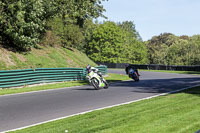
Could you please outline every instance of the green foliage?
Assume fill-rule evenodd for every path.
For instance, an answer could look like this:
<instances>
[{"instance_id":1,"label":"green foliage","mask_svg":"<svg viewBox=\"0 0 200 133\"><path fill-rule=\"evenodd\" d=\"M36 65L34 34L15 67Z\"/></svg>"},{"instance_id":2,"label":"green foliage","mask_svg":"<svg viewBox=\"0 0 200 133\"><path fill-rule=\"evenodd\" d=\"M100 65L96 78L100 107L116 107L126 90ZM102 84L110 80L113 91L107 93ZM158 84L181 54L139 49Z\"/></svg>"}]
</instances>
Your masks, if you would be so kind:
<instances>
[{"instance_id":1,"label":"green foliage","mask_svg":"<svg viewBox=\"0 0 200 133\"><path fill-rule=\"evenodd\" d=\"M137 39L138 35L132 22L125 22L121 24L117 24L109 21L102 24L97 25L97 26L93 31L92 35L88 44L86 54L93 60L97 62L101 62L120 63L139 63L144 64L148 62L147 57L147 50L145 44L141 41Z\"/></svg>"},{"instance_id":2,"label":"green foliage","mask_svg":"<svg viewBox=\"0 0 200 133\"><path fill-rule=\"evenodd\" d=\"M168 50L167 52L166 50L167 55L167 59L169 63L168 64L184 65L187 65L184 63L187 63L187 58L185 58L185 56L187 53L187 41L183 40L181 41L179 42L181 43L176 43L170 46Z\"/></svg>"},{"instance_id":3,"label":"green foliage","mask_svg":"<svg viewBox=\"0 0 200 133\"><path fill-rule=\"evenodd\" d=\"M61 18L57 17L53 18L51 21L50 20L48 24L54 34L58 36L60 39L62 46L69 48L76 48L84 41L84 37L80 27L74 24L72 24L64 25L64 24Z\"/></svg>"},{"instance_id":4,"label":"green foliage","mask_svg":"<svg viewBox=\"0 0 200 133\"><path fill-rule=\"evenodd\" d=\"M83 1L65 0L58 0L53 3L57 8L57 15L54 19L49 21L49 24L52 30L56 35L60 37L61 43L62 43L64 47L71 47L80 49L84 52L84 46L82 45L87 45L88 41L87 39L90 33L88 32L88 28L85 27L91 27L87 24L91 19L92 18L96 18L104 15L102 14L105 10L101 4L101 0L95 0L94 1L88 0ZM93 24L93 22L89 24ZM106 1L104 0L102 0L102 1Z\"/></svg>"},{"instance_id":5,"label":"green foliage","mask_svg":"<svg viewBox=\"0 0 200 133\"><path fill-rule=\"evenodd\" d=\"M123 50L123 38L125 38L124 33L123 35L122 29L113 22L105 22L104 24L100 24L93 32L92 37L91 35L91 40L88 46L88 51L87 49L86 53L93 61L106 62L110 62L115 63L120 62L122 61L121 54Z\"/></svg>"},{"instance_id":6,"label":"green foliage","mask_svg":"<svg viewBox=\"0 0 200 133\"><path fill-rule=\"evenodd\" d=\"M102 14L105 10L101 4L101 2L106 0L92 0L94 1L88 0L83 1L67 0L59 0L55 1L43 0L0 0L0 37L2 37L4 47L8 45L21 50L25 50L36 45L41 39L43 35L48 27L46 26L46 22L52 20L50 19L54 17L63 19L59 28L62 29L60 38L64 46L75 47L81 42L83 41L83 33L79 27L83 27L84 21L90 18L96 18L104 15Z\"/></svg>"},{"instance_id":7,"label":"green foliage","mask_svg":"<svg viewBox=\"0 0 200 133\"><path fill-rule=\"evenodd\" d=\"M56 35L56 33L51 30L50 30L46 31L46 32L43 37L41 41L40 40L40 44L42 44L44 46L53 46L51 47L61 46L62 42L61 44L61 40L60 37Z\"/></svg>"},{"instance_id":8,"label":"green foliage","mask_svg":"<svg viewBox=\"0 0 200 133\"><path fill-rule=\"evenodd\" d=\"M196 43L195 41L191 40L187 41L185 40L183 41L184 40L180 41L181 42L175 44L169 48L168 52L167 56L168 54L168 59L170 63L168 64L185 65L196 65L200 64L200 43Z\"/></svg>"},{"instance_id":9,"label":"green foliage","mask_svg":"<svg viewBox=\"0 0 200 133\"><path fill-rule=\"evenodd\" d=\"M87 52L89 48L89 43L90 43L93 32L93 30L95 30L98 26L98 24L93 23L93 20L91 19L87 19L89 20L85 21L85 23L82 29L83 30L82 34L83 32L84 40L78 47L79 50L85 53L87 53Z\"/></svg>"},{"instance_id":10,"label":"green foliage","mask_svg":"<svg viewBox=\"0 0 200 133\"><path fill-rule=\"evenodd\" d=\"M88 19L89 18L98 18L100 16L106 17L102 14L105 10L101 4L102 1L108 1L106 0L86 0L82 1L72 0L58 0L56 1L55 1L57 8L58 6L58 11L64 22L73 22L75 25L75 23L81 27L83 27L84 23L84 21Z\"/></svg>"},{"instance_id":11,"label":"green foliage","mask_svg":"<svg viewBox=\"0 0 200 133\"><path fill-rule=\"evenodd\" d=\"M41 0L25 0L21 1L15 0L3 0L1 3L2 11L0 21L1 28L0 26L1 31L1 35L3 39L3 41L9 43L11 46L24 49L28 48L34 45L39 42L39 38L42 32L44 32L45 27L45 22L44 15L45 11L43 7L43 1Z\"/></svg>"},{"instance_id":12,"label":"green foliage","mask_svg":"<svg viewBox=\"0 0 200 133\"><path fill-rule=\"evenodd\" d=\"M158 36L153 37L150 41L147 42L147 45L149 53L149 59L151 64L155 64L174 65L196 65L200 64L200 35L195 35L191 37L185 36L181 36L179 37L169 33L165 33Z\"/></svg>"},{"instance_id":13,"label":"green foliage","mask_svg":"<svg viewBox=\"0 0 200 133\"><path fill-rule=\"evenodd\" d=\"M151 40L150 39L147 43L149 58L150 64L167 64L167 62L165 60L167 52L167 48L177 41L178 41L178 37L177 37L174 35L170 33L165 33L158 36L154 36Z\"/></svg>"},{"instance_id":14,"label":"green foliage","mask_svg":"<svg viewBox=\"0 0 200 133\"><path fill-rule=\"evenodd\" d=\"M118 24L123 30L127 32L128 36L126 37L131 37L129 38L131 41L131 38L134 39L138 39L136 40L142 41L142 39L138 32L136 31L135 26L133 22L134 21L125 21L123 22Z\"/></svg>"},{"instance_id":15,"label":"green foliage","mask_svg":"<svg viewBox=\"0 0 200 133\"><path fill-rule=\"evenodd\" d=\"M121 53L123 58L123 63L141 64L147 64L148 62L147 53L147 49L145 44L143 43L141 38L138 32L136 31L134 23L130 21L126 21L118 24L122 29L123 33L125 36L125 38L123 42L123 52Z\"/></svg>"},{"instance_id":16,"label":"green foliage","mask_svg":"<svg viewBox=\"0 0 200 133\"><path fill-rule=\"evenodd\" d=\"M76 25L70 24L72 25L69 25L64 28L64 32L63 36L66 38L66 42L64 44L63 42L64 46L66 46L76 48L83 42L84 38L83 34L82 33L80 28Z\"/></svg>"},{"instance_id":17,"label":"green foliage","mask_svg":"<svg viewBox=\"0 0 200 133\"><path fill-rule=\"evenodd\" d=\"M134 40L128 45L124 45L124 50L122 54L123 55L123 59L124 59L122 63L138 64L148 64L148 60L147 49L146 45L142 42L135 40Z\"/></svg>"}]
</instances>

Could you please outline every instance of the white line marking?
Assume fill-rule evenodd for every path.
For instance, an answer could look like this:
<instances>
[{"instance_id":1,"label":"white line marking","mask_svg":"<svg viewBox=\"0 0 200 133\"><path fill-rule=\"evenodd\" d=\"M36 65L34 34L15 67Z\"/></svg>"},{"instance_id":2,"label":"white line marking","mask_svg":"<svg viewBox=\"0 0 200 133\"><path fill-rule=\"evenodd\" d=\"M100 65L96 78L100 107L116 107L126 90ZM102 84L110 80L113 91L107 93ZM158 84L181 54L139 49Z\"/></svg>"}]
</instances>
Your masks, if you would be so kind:
<instances>
[{"instance_id":1,"label":"white line marking","mask_svg":"<svg viewBox=\"0 0 200 133\"><path fill-rule=\"evenodd\" d=\"M178 92L191 88L199 86L200 85L196 85L194 86L188 87L177 90L172 91L167 93L163 93L156 95L140 99L127 102L119 104L117 104L113 105L100 108L92 110L87 111L74 114L58 118L42 122L35 124L34 124L27 126L19 128L9 130L1 132L0 133L4 133L14 131L20 130L31 127L36 126L42 124L43 124L54 121L63 119L74 116L84 114L95 111L105 109L114 107L122 105L124 105L140 101L153 98L160 96L164 96L165 95L174 93Z\"/></svg>"}]
</instances>

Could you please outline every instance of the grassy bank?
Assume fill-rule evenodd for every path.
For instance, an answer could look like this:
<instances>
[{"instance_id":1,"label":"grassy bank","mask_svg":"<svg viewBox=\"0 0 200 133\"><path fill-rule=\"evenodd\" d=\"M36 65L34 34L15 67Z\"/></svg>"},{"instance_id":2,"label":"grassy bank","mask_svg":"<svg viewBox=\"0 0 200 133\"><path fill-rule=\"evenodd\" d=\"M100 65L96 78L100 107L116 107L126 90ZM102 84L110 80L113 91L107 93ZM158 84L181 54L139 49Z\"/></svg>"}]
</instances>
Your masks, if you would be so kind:
<instances>
[{"instance_id":1,"label":"grassy bank","mask_svg":"<svg viewBox=\"0 0 200 133\"><path fill-rule=\"evenodd\" d=\"M81 68L86 67L87 63L93 66L97 65L92 61L83 53L75 49L71 49L71 50L61 47L40 46L38 49L34 48L29 52L14 52L0 47L0 70L7 70L20 69L39 68L48 68L67 67L77 67Z\"/></svg>"},{"instance_id":2,"label":"grassy bank","mask_svg":"<svg viewBox=\"0 0 200 133\"><path fill-rule=\"evenodd\" d=\"M145 100L130 104L120 106L102 110L92 112L82 115L75 116L60 120L55 121L21 130L19 131L14 131L17 133L28 133L32 132L36 133L53 133L51 132L60 133L64 133L66 130L70 133L148 133L173 133L194 133L200 129L200 123L199 119L200 115L200 87L196 87L179 93L162 96L151 99Z\"/></svg>"},{"instance_id":3,"label":"grassy bank","mask_svg":"<svg viewBox=\"0 0 200 133\"><path fill-rule=\"evenodd\" d=\"M37 91L53 89L69 87L76 86L86 85L89 83L86 81L70 81L66 82L58 83L42 85L34 86L26 86L19 88L1 89L0 91L0 95L14 94L19 93L29 92L33 91ZM107 77L104 78L109 82L114 82L126 80L129 80L129 77L125 75L113 74L109 73Z\"/></svg>"}]
</instances>

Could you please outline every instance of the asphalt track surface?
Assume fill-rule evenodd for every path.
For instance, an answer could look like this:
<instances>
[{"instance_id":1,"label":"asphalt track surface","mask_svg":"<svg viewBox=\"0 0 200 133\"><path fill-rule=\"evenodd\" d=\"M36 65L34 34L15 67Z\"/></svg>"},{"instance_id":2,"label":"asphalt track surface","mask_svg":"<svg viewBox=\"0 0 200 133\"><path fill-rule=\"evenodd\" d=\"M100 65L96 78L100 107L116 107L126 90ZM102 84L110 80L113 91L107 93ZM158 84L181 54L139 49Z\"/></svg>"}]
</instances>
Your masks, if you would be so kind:
<instances>
[{"instance_id":1,"label":"asphalt track surface","mask_svg":"<svg viewBox=\"0 0 200 133\"><path fill-rule=\"evenodd\" d=\"M96 109L123 103L136 100L143 98L152 96L163 93L169 92L175 90L200 84L200 76L191 75L183 74L173 74L167 73L140 71L140 82L129 81L119 82L110 84L109 89L94 90L92 86L87 86L89 85L79 87L65 88L54 90L45 91L29 93L3 96L0 96L0 132L18 128L31 125L50 120L83 112ZM108 70L108 72L113 73L125 74L124 70Z\"/></svg>"}]
</instances>

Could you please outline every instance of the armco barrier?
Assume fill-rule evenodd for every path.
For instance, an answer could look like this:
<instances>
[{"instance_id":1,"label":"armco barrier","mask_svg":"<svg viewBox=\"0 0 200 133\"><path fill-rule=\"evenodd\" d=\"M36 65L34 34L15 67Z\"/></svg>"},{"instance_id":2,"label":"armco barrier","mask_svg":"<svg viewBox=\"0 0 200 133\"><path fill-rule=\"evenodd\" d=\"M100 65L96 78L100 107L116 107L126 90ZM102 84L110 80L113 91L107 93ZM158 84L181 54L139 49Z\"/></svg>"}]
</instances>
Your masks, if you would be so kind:
<instances>
[{"instance_id":1,"label":"armco barrier","mask_svg":"<svg viewBox=\"0 0 200 133\"><path fill-rule=\"evenodd\" d=\"M38 68L36 69L32 69L16 70L0 71L0 88L5 88L21 86L34 84L45 83L55 82L66 81L85 80L86 76L86 73L85 68ZM101 73L105 75L107 72L107 67L105 66L99 66L95 68L98 68Z\"/></svg>"}]
</instances>

